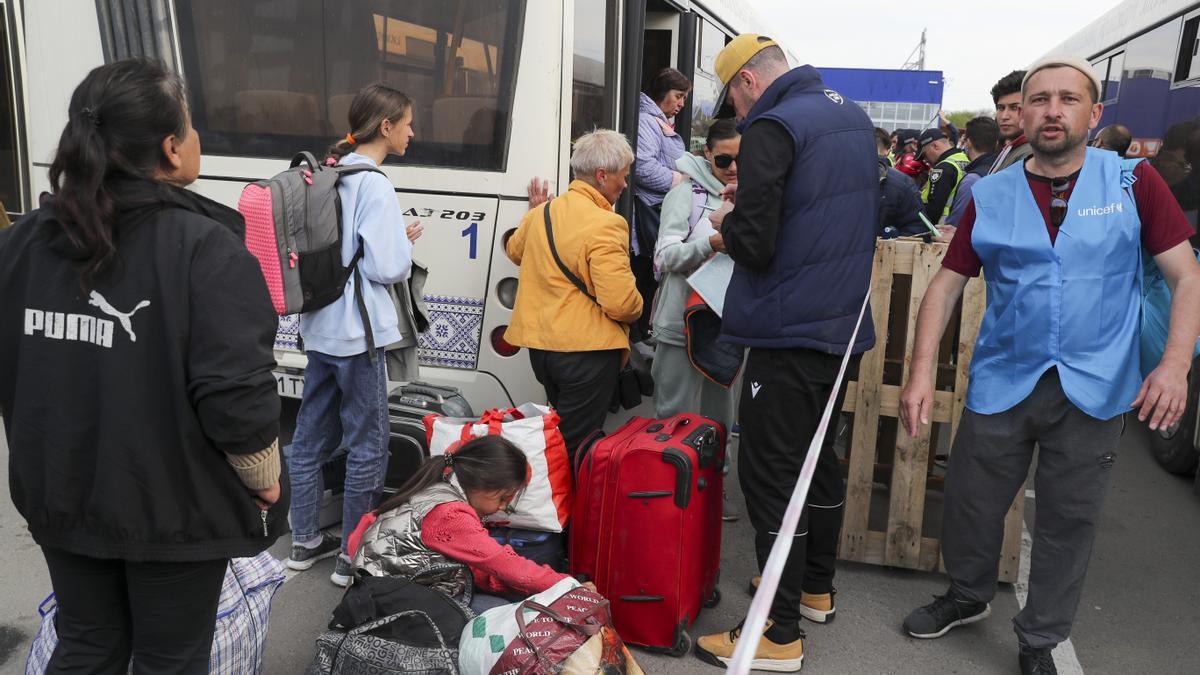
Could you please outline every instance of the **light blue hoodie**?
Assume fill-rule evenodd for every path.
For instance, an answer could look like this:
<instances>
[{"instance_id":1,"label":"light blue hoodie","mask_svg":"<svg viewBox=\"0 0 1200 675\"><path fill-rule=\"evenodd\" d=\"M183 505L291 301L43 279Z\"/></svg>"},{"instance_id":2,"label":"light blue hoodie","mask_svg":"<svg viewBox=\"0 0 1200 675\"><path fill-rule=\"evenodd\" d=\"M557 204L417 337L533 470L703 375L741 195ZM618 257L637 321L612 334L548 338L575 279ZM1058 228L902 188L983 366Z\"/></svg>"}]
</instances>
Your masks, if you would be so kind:
<instances>
[{"instance_id":1,"label":"light blue hoodie","mask_svg":"<svg viewBox=\"0 0 1200 675\"><path fill-rule=\"evenodd\" d=\"M406 234L406 226L394 188L386 177L374 172L362 172L342 177L338 186L342 216L342 261L347 266L358 248L360 236L364 244L364 255L357 266L365 285L364 297L377 348L400 341L402 336L394 303L387 290L387 285L407 280L411 270L412 245ZM300 315L300 331L306 350L339 357L349 357L367 352L364 327L355 298L355 277L351 275L340 298L323 308ZM342 159L341 164L366 164L377 166L369 157L351 152Z\"/></svg>"},{"instance_id":2,"label":"light blue hoodie","mask_svg":"<svg viewBox=\"0 0 1200 675\"><path fill-rule=\"evenodd\" d=\"M686 345L683 322L685 304L691 290L686 278L714 253L708 237L690 238L692 227L703 217L720 207L723 185L712 173L710 163L704 158L686 154L678 158L675 165L679 171L689 177L667 193L662 205L659 233L654 255L655 269L661 276L652 316L652 326L655 337L661 342L678 346Z\"/></svg>"}]
</instances>

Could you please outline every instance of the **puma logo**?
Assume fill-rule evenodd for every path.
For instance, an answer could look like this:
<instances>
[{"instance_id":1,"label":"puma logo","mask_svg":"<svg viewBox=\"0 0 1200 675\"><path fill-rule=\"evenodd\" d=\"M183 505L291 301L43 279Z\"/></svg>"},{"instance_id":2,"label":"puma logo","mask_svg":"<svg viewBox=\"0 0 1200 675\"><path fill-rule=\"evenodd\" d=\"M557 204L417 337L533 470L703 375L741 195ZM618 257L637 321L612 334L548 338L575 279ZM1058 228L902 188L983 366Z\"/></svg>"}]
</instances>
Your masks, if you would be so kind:
<instances>
[{"instance_id":1,"label":"puma logo","mask_svg":"<svg viewBox=\"0 0 1200 675\"><path fill-rule=\"evenodd\" d=\"M97 291L91 291L89 298L89 304L98 308L105 314L110 316L116 319L128 334L132 342L136 342L136 336L132 328L131 318L138 311L150 305L149 300L144 300L140 302L129 312L121 312L117 310Z\"/></svg>"},{"instance_id":2,"label":"puma logo","mask_svg":"<svg viewBox=\"0 0 1200 675\"><path fill-rule=\"evenodd\" d=\"M751 382L750 386L752 399L756 397L759 392L761 388L760 383L756 382Z\"/></svg>"}]
</instances>

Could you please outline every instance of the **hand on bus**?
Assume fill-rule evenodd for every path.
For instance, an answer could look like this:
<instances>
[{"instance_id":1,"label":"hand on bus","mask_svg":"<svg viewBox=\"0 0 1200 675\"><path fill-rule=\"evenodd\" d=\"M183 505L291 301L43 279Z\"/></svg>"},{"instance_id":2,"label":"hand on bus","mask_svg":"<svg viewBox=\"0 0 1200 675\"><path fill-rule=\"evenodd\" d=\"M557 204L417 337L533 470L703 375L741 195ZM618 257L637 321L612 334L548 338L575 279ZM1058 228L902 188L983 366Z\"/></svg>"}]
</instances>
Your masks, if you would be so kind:
<instances>
[{"instance_id":1,"label":"hand on bus","mask_svg":"<svg viewBox=\"0 0 1200 675\"><path fill-rule=\"evenodd\" d=\"M281 495L281 488L280 484L277 480L273 485L265 489L252 491L254 495L255 502L261 510L267 510L278 501Z\"/></svg>"},{"instance_id":2,"label":"hand on bus","mask_svg":"<svg viewBox=\"0 0 1200 675\"><path fill-rule=\"evenodd\" d=\"M532 209L547 201L554 198L555 195L551 194L548 180L540 180L535 176L531 181L527 189L528 197L528 207Z\"/></svg>"},{"instance_id":3,"label":"hand on bus","mask_svg":"<svg viewBox=\"0 0 1200 675\"><path fill-rule=\"evenodd\" d=\"M423 227L420 222L420 220L416 220L406 227L406 235L410 242L414 243L423 235Z\"/></svg>"}]
</instances>

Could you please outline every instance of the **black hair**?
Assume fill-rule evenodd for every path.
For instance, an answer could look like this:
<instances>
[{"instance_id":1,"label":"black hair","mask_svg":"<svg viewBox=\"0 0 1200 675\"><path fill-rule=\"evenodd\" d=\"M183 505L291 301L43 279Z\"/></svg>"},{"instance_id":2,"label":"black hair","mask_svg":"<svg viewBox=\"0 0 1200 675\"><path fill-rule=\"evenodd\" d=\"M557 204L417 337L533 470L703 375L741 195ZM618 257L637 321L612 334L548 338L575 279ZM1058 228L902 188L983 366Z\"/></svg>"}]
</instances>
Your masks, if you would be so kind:
<instances>
[{"instance_id":1,"label":"black hair","mask_svg":"<svg viewBox=\"0 0 1200 675\"><path fill-rule=\"evenodd\" d=\"M707 132L706 145L710 151L716 142L737 138L740 136L735 120L731 118L720 118L713 122Z\"/></svg>"},{"instance_id":2,"label":"black hair","mask_svg":"<svg viewBox=\"0 0 1200 675\"><path fill-rule=\"evenodd\" d=\"M337 160L354 151L356 145L369 142L379 136L381 124L385 119L394 124L398 123L413 106L412 100L401 91L379 84L372 84L359 91L353 99L348 112L349 133L347 138L343 138L330 147L326 154Z\"/></svg>"},{"instance_id":3,"label":"black hair","mask_svg":"<svg viewBox=\"0 0 1200 675\"><path fill-rule=\"evenodd\" d=\"M1193 132L1200 127L1200 117L1193 119L1178 123L1171 126L1164 135L1162 149L1169 150L1182 149L1186 147L1189 138Z\"/></svg>"},{"instance_id":4,"label":"black hair","mask_svg":"<svg viewBox=\"0 0 1200 675\"><path fill-rule=\"evenodd\" d=\"M998 104L999 99L1012 94L1021 92L1023 80L1026 74L1026 70L1015 70L1003 77L992 87L991 94L994 104Z\"/></svg>"},{"instance_id":5,"label":"black hair","mask_svg":"<svg viewBox=\"0 0 1200 675\"><path fill-rule=\"evenodd\" d=\"M651 81L647 89L647 95L656 103L661 103L672 89L687 92L692 90L692 84L684 74L673 68L668 67L659 71Z\"/></svg>"},{"instance_id":6,"label":"black hair","mask_svg":"<svg viewBox=\"0 0 1200 675\"><path fill-rule=\"evenodd\" d=\"M434 456L426 460L417 471L400 489L396 494L385 501L377 508L380 513L396 508L406 503L416 494L446 479L446 469L449 468L465 492L516 492L526 484L529 473L529 465L524 453L511 442L496 434L470 439L447 456Z\"/></svg>"},{"instance_id":7,"label":"black hair","mask_svg":"<svg viewBox=\"0 0 1200 675\"><path fill-rule=\"evenodd\" d=\"M968 121L965 127L964 133L974 149L985 154L991 154L996 152L999 145L1001 136L998 124L993 117L986 116L979 116Z\"/></svg>"},{"instance_id":8,"label":"black hair","mask_svg":"<svg viewBox=\"0 0 1200 675\"><path fill-rule=\"evenodd\" d=\"M877 149L883 150L885 152L890 149L892 140L894 134L890 134L885 130L879 127L875 127L874 132L877 145Z\"/></svg>"},{"instance_id":9,"label":"black hair","mask_svg":"<svg viewBox=\"0 0 1200 675\"><path fill-rule=\"evenodd\" d=\"M80 264L80 284L85 289L111 269L117 257L115 231L118 195L114 193L109 181L122 175L152 179L163 163L162 142L168 136L184 137L190 127L183 80L160 62L143 59L129 59L94 68L75 89L68 105L68 121L62 132L49 174L57 220L72 244L87 255Z\"/></svg>"}]
</instances>

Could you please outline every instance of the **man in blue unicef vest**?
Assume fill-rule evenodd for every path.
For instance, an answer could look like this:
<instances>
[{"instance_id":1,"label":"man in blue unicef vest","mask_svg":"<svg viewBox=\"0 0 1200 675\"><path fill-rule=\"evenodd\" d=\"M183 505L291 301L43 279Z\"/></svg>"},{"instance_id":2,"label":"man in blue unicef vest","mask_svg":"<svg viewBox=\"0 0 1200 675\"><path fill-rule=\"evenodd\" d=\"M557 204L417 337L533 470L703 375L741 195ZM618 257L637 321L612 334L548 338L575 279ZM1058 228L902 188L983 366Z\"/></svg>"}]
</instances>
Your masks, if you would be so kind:
<instances>
[{"instance_id":1,"label":"man in blue unicef vest","mask_svg":"<svg viewBox=\"0 0 1200 675\"><path fill-rule=\"evenodd\" d=\"M934 356L950 312L968 280L982 269L987 286L987 309L975 347L964 415L953 445L946 484L941 552L952 584L946 594L910 613L903 625L912 637L937 638L956 626L986 618L995 592L1005 514L1028 474L1035 447L1039 457L1035 477L1036 511L1027 603L1013 620L1019 643L1019 663L1023 673L1056 673L1051 651L1070 634L1103 501L1128 410L1135 409L1152 430L1177 424L1186 406L1188 373L1200 323L1200 268L1188 245L1190 226L1160 176L1147 163L1123 160L1114 152L1086 147L1088 133L1101 119L1100 83L1087 62L1071 57L1045 59L1029 69L1022 84L1022 118L1032 149L1032 158L978 181L950 248L920 307L910 378L901 396L901 417L913 437L930 418ZM1139 348L1143 250L1161 269L1173 292L1169 337L1162 359L1144 381L1140 375Z\"/></svg>"},{"instance_id":2,"label":"man in blue unicef vest","mask_svg":"<svg viewBox=\"0 0 1200 675\"><path fill-rule=\"evenodd\" d=\"M812 66L790 67L782 50L768 37L741 34L717 54L714 70L725 86L718 103L730 101L743 131L734 208L725 205L710 218L719 228L735 267L724 303L722 339L748 348L739 409L741 432L737 471L756 536L755 547L760 569L768 557L825 406L834 391L841 360L848 349L856 356L874 346L874 332L868 310L854 343L850 344L871 276L879 202L878 167L872 121L856 103L827 87ZM784 672L800 670L803 651L800 616L823 624L833 619L833 578L845 493L831 430L824 438L807 503L769 615L770 622L755 652L752 668ZM695 653L706 662L727 665L741 634L737 629L699 638ZM844 384L836 391L838 410L845 393Z\"/></svg>"}]
</instances>

